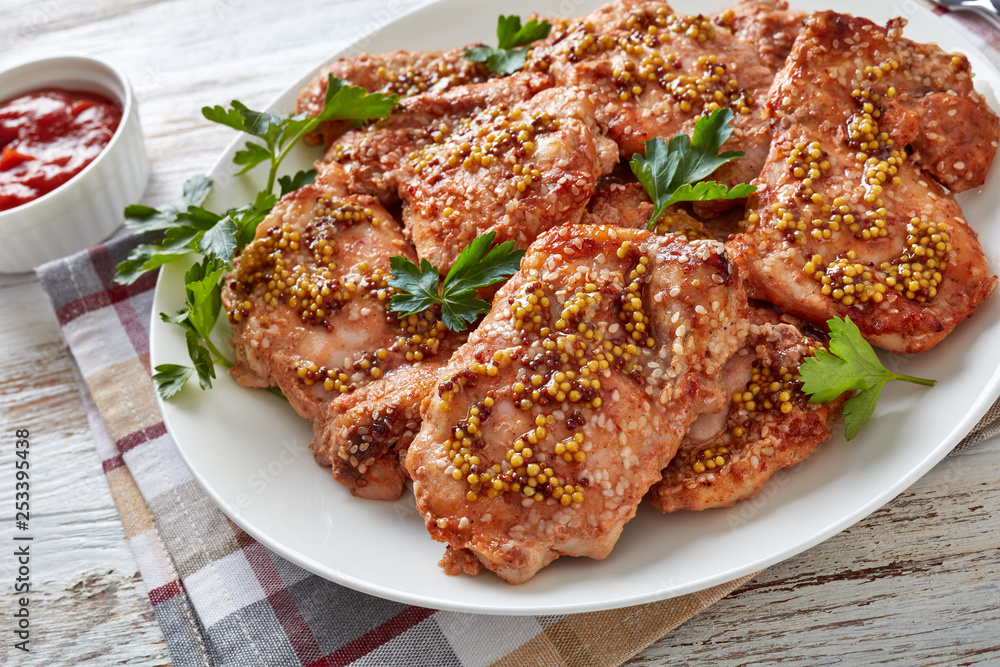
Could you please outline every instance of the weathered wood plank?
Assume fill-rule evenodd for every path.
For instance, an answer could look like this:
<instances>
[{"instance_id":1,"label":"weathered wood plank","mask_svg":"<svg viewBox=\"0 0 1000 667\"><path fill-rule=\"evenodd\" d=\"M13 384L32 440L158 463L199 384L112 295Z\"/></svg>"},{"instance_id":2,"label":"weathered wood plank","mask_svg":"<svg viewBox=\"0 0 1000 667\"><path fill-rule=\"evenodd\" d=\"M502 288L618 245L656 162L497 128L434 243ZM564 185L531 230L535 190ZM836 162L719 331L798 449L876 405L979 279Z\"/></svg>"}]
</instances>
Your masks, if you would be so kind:
<instances>
[{"instance_id":1,"label":"weathered wood plank","mask_svg":"<svg viewBox=\"0 0 1000 667\"><path fill-rule=\"evenodd\" d=\"M105 664L169 664L169 656L104 479L73 373L72 359L62 340L45 296L36 281L11 281L0 288L0 450L0 507L4 507L0 538L4 553L13 552L13 533L31 536L30 653L26 655L14 648L8 620L19 596L14 591L15 564L11 557L0 558L3 586L0 598L4 635L0 648L0 662L29 665L78 664L91 657ZM22 533L14 530L11 513L14 503L14 430L29 429L30 529Z\"/></svg>"},{"instance_id":2,"label":"weathered wood plank","mask_svg":"<svg viewBox=\"0 0 1000 667\"><path fill-rule=\"evenodd\" d=\"M629 665L680 665L703 659L712 665L813 665L902 663L907 664L995 664L1000 661L1000 563L996 517L1000 512L1000 492L995 474L1000 457L1000 442L993 440L945 460L894 501L850 529L795 558L775 566L637 656Z\"/></svg>"}]
</instances>

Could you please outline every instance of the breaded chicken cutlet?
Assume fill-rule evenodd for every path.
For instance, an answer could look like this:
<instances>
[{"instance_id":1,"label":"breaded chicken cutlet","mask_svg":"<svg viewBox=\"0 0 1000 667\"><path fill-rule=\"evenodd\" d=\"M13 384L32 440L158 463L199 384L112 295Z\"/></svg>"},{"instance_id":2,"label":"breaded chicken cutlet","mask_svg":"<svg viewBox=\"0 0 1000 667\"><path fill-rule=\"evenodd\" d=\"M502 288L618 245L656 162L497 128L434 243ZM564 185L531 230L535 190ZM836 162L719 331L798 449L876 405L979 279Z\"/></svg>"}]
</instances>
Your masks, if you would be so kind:
<instances>
[{"instance_id":1,"label":"breaded chicken cutlet","mask_svg":"<svg viewBox=\"0 0 1000 667\"><path fill-rule=\"evenodd\" d=\"M286 195L258 227L255 237L235 261L235 269L224 281L222 300L232 327L232 343L237 355L231 373L242 386L280 388L298 414L314 423L313 450L319 463L334 467L334 476L358 495L377 498L398 497L404 481L399 456L417 430L410 427L425 394L434 387L434 371L442 365L465 336L448 332L433 311L400 319L388 310L390 256L416 257L397 224L374 197L348 194L342 176L329 169L318 182ZM377 441L351 437L367 424L359 414L354 428L326 428L329 421L339 425L342 414L359 410L354 393L393 395L395 411L377 415L383 431Z\"/></svg>"},{"instance_id":2,"label":"breaded chicken cutlet","mask_svg":"<svg viewBox=\"0 0 1000 667\"><path fill-rule=\"evenodd\" d=\"M773 120L774 137L769 156L748 207L746 232L727 244L729 255L747 273L752 295L820 327L833 316L851 317L871 343L896 352L920 352L933 346L981 304L997 286L976 236L947 187L956 192L982 184L996 150L1000 121L973 87L969 62L964 56L947 54L935 45L917 44L901 36L904 20L896 19L883 28L867 20L824 11L809 18L771 92L767 108Z\"/></svg>"},{"instance_id":3,"label":"breaded chicken cutlet","mask_svg":"<svg viewBox=\"0 0 1000 667\"><path fill-rule=\"evenodd\" d=\"M675 457L663 472L663 479L654 485L649 494L650 503L663 512L729 507L737 502L754 496L778 470L798 464L832 436L834 422L839 417L846 395L829 404L812 404L802 390L798 369L823 343L803 331L794 318L779 315L768 305L751 308L749 333L744 343L720 371L720 380L728 390L730 398L727 409L717 414L703 415L692 425Z\"/></svg>"},{"instance_id":4,"label":"breaded chicken cutlet","mask_svg":"<svg viewBox=\"0 0 1000 667\"><path fill-rule=\"evenodd\" d=\"M719 243L602 225L567 225L546 232L530 247L519 270L496 295L490 313L451 359L435 394L425 406L420 432L409 448L406 460L420 512L432 537L449 545L443 565L447 571L472 571L477 568L469 554L510 583L522 583L560 555L606 558L646 492L673 457L687 429L700 413L720 411L728 399L718 380L719 371L738 348L749 325L746 299L738 276L730 272Z\"/></svg>"},{"instance_id":5,"label":"breaded chicken cutlet","mask_svg":"<svg viewBox=\"0 0 1000 667\"><path fill-rule=\"evenodd\" d=\"M349 172L353 189L379 195L386 203L401 199L404 228L419 254L446 273L462 248L484 233L495 232L497 242L511 240L524 249L540 234L553 226L578 222L599 178L618 162L614 144L603 136L594 119L594 105L582 90L570 87L551 87L551 78L542 74L523 73L473 86L456 87L439 94L424 94L403 100L401 108L384 121L346 134L335 142L326 156Z\"/></svg>"}]
</instances>

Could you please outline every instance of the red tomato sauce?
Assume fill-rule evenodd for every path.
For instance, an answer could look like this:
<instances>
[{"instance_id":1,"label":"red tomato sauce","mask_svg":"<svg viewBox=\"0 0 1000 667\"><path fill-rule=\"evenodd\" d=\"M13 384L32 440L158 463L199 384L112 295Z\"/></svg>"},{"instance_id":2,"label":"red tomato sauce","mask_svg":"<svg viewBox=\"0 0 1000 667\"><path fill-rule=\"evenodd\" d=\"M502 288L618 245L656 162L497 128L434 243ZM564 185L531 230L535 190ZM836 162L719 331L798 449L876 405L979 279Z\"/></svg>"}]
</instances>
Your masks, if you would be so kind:
<instances>
[{"instance_id":1,"label":"red tomato sauce","mask_svg":"<svg viewBox=\"0 0 1000 667\"><path fill-rule=\"evenodd\" d=\"M82 170L101 153L111 140L121 121L122 108L105 97L96 94L55 89L45 89L28 93L0 105L0 211L11 209L43 196L65 183Z\"/></svg>"}]
</instances>

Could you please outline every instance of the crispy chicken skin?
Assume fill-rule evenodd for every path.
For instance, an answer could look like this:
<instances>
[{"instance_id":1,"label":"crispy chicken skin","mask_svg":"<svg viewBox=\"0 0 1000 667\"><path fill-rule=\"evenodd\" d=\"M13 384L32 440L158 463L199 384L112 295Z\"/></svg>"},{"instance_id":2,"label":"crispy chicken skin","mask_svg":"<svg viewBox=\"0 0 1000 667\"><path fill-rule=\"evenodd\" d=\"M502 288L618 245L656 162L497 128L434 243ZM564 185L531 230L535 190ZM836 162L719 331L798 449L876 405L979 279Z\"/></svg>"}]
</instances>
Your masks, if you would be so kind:
<instances>
[{"instance_id":1,"label":"crispy chicken skin","mask_svg":"<svg viewBox=\"0 0 1000 667\"><path fill-rule=\"evenodd\" d=\"M584 224L611 225L639 229L645 229L654 209L653 205L640 183L609 183L598 189L588 203L587 211L581 221Z\"/></svg>"},{"instance_id":2,"label":"crispy chicken skin","mask_svg":"<svg viewBox=\"0 0 1000 667\"><path fill-rule=\"evenodd\" d=\"M775 71L780 70L791 51L792 46L800 31L807 13L798 11L790 11L786 2L782 0L741 0L715 17L715 22L730 29L736 37L742 41L755 46L762 61Z\"/></svg>"},{"instance_id":3,"label":"crispy chicken skin","mask_svg":"<svg viewBox=\"0 0 1000 667\"><path fill-rule=\"evenodd\" d=\"M651 504L664 512L728 507L740 500L754 496L777 470L798 464L832 436L833 423L840 414L846 395L828 405L811 404L801 389L797 368L823 344L805 333L792 317L778 315L768 305L752 308L750 330L745 343L721 370L721 379L731 396L727 411L711 415L702 415L691 427L675 457L663 472L663 479L652 487L649 496Z\"/></svg>"},{"instance_id":4,"label":"crispy chicken skin","mask_svg":"<svg viewBox=\"0 0 1000 667\"><path fill-rule=\"evenodd\" d=\"M642 230L593 225L566 225L543 233L528 250L519 270L496 295L490 313L452 357L435 392L424 408L422 428L407 452L406 467L414 481L417 506L432 537L450 546L442 565L449 572L475 571L469 553L508 582L521 584L560 555L606 558L640 501L674 455L688 427L700 413L721 411L727 401L717 373L739 346L748 326L746 296L716 241L687 241L675 235L656 236Z\"/></svg>"},{"instance_id":5,"label":"crispy chicken skin","mask_svg":"<svg viewBox=\"0 0 1000 667\"><path fill-rule=\"evenodd\" d=\"M769 127L760 114L776 70L762 61L755 46L737 38L728 27L707 17L675 14L668 4L653 0L616 0L588 16L558 22L548 39L532 48L527 68L552 73L558 85L579 86L594 95L597 118L618 145L622 159L628 160L636 153L644 154L646 141L655 137L670 138L681 132L691 134L698 117L720 106L733 109L735 130L723 149L744 151L746 157L721 167L711 178L730 185L750 181L758 175L765 160L770 139ZM701 205L698 210L706 215L735 205L734 200Z\"/></svg>"},{"instance_id":6,"label":"crispy chicken skin","mask_svg":"<svg viewBox=\"0 0 1000 667\"><path fill-rule=\"evenodd\" d=\"M390 93L405 97L426 92L439 92L455 86L482 82L493 76L483 64L470 62L464 57L464 48L418 52L399 51L376 55L363 54L350 58L342 58L324 67L308 86L302 90L297 100L296 112L316 116L323 109L330 75L344 80L353 85L360 86L371 92ZM328 146L351 127L346 121L327 121L307 139Z\"/></svg>"},{"instance_id":7,"label":"crispy chicken skin","mask_svg":"<svg viewBox=\"0 0 1000 667\"><path fill-rule=\"evenodd\" d=\"M331 463L337 457L337 470L343 480L342 460L354 467L354 479L368 475L371 483L349 485L358 496L387 497L390 489L401 486L401 474L396 456L397 480L390 480L380 466L370 470L372 453L362 457L348 448L347 454L322 438L327 420L359 406L352 393L394 378L394 374L405 370L410 378L419 377L422 365L441 364L433 358L456 347L433 312L400 320L387 312L389 256L416 257L397 224L374 197L347 194L340 179L328 170L320 180L284 197L258 228L254 239L236 260L234 271L225 278L222 297L232 328L235 365L230 374L243 386L280 388L298 414L314 422L316 457ZM393 449L405 449L405 425L401 430L396 419L410 420L403 400L403 413L391 416L390 430L399 433ZM382 401L393 393L393 385L367 392ZM342 410L336 405L341 398L352 398ZM416 396L405 400L420 402Z\"/></svg>"},{"instance_id":8,"label":"crispy chicken skin","mask_svg":"<svg viewBox=\"0 0 1000 667\"><path fill-rule=\"evenodd\" d=\"M452 349L444 349L419 365L406 365L350 394L346 394L331 403L328 418L318 429L312 448L317 462L324 466L333 468L333 475L336 480L351 490L352 494L363 498L393 500L402 494L406 477L402 464L407 448L419 429L421 420L420 413L422 402L436 389L438 373L447 362L454 347L451 336L441 345Z\"/></svg>"},{"instance_id":9,"label":"crispy chicken skin","mask_svg":"<svg viewBox=\"0 0 1000 667\"><path fill-rule=\"evenodd\" d=\"M544 90L524 101L516 102L518 97L545 84L545 76L526 74L507 79L508 100L481 106L482 89L501 89L505 84L497 82L448 91L456 103L429 117L420 110L440 96L423 96L385 125L354 136L349 135L333 146L332 155L350 171L363 176L371 172L375 186L394 189L402 201L405 228L420 257L427 259L445 273L455 261L460 250L478 236L493 230L499 241L514 240L519 247L526 247L542 232L558 224L578 222L600 176L617 164L617 152L612 142L603 137L595 121L592 101L579 89L563 87ZM461 96L464 89L477 101L474 105Z\"/></svg>"},{"instance_id":10,"label":"crispy chicken skin","mask_svg":"<svg viewBox=\"0 0 1000 667\"><path fill-rule=\"evenodd\" d=\"M323 161L340 163L348 176L347 186L351 192L361 192L379 197L386 205L400 201L398 172L409 166L412 153L441 140L464 120L492 107L510 107L526 101L539 92L554 85L548 75L521 73L476 85L458 86L442 92L430 92L402 99L397 110L387 118L346 134L332 144ZM320 163L319 170L326 168Z\"/></svg>"},{"instance_id":11,"label":"crispy chicken skin","mask_svg":"<svg viewBox=\"0 0 1000 667\"><path fill-rule=\"evenodd\" d=\"M914 43L901 37L903 20L892 21L884 28L864 19L827 12L810 17L767 101L775 132L768 160L749 203L746 233L727 243L730 258L748 273L750 294L820 327L832 316L850 316L870 342L896 352L918 352L931 348L993 293L996 284L974 231L966 222L957 203L935 179L956 190L981 184L995 151L1000 122L972 87L969 65L964 56L945 54L935 46Z\"/></svg>"}]
</instances>

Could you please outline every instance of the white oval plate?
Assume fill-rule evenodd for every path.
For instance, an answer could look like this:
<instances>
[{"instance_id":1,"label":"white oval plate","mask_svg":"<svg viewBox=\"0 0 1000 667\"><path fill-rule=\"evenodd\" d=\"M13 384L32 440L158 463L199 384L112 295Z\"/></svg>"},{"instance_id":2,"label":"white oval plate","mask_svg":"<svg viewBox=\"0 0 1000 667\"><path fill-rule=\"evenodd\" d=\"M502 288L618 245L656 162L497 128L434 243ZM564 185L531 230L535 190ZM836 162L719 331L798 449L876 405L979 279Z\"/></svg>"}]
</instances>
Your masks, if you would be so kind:
<instances>
[{"instance_id":1,"label":"white oval plate","mask_svg":"<svg viewBox=\"0 0 1000 667\"><path fill-rule=\"evenodd\" d=\"M804 464L776 476L758 496L726 510L664 515L642 506L607 560L561 558L524 585L510 586L491 575L448 577L436 566L444 547L428 537L410 494L395 502L358 500L331 479L330 471L315 464L308 449L312 427L271 393L242 388L225 375L209 393L191 387L161 406L169 431L197 481L235 523L281 556L325 578L374 595L428 607L476 613L535 614L582 612L639 604L701 590L753 572L793 556L847 528L895 497L944 457L988 409L1000 391L1000 297L995 296L940 345L918 357L883 356L890 369L939 380L933 390L895 382L884 390L874 417L849 444L840 431ZM371 36L362 47L369 52L456 47L477 40L494 42L497 5L445 0L415 11ZM881 21L901 14L910 20L906 36L969 55L978 87L996 109L1000 76L974 46L934 15L910 3L875 3L852 0L837 3L839 9ZM185 362L187 356L180 328L162 323L156 313L177 311L183 301L183 266L167 265L163 270L156 290L151 331L152 364ZM1000 244L1000 169L994 168L985 187L959 196L995 270ZM251 201L262 180L260 173L232 179L231 157L245 138L230 144L211 173L217 184L209 205L217 211ZM594 0L507 0L501 10L526 16L535 10L544 16L584 13L599 3ZM298 91L315 75L315 70L290 87L267 110L292 111ZM723 7L726 1L676 0L677 11L707 12ZM307 167L321 153L301 146L285 170ZM818 2L797 0L794 6L812 10L824 9ZM221 324L215 336L221 341L229 334ZM352 56L362 49L353 46L342 52Z\"/></svg>"}]
</instances>

